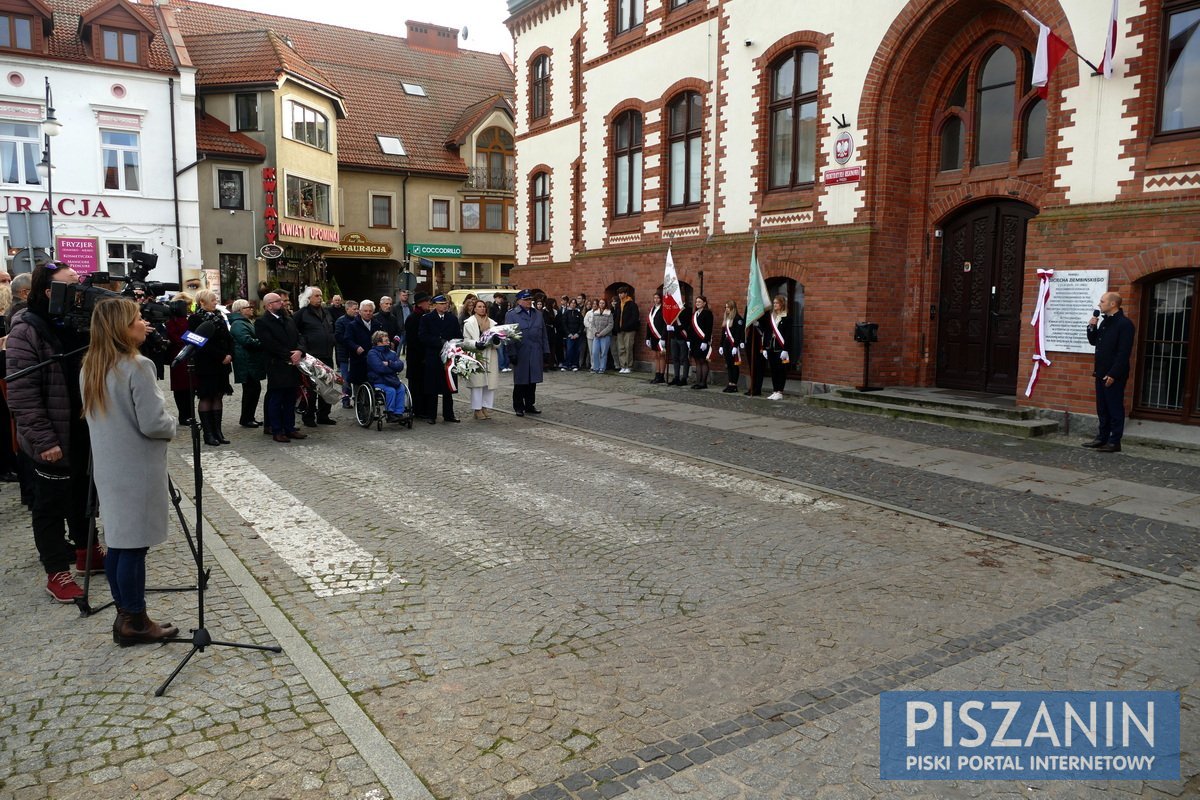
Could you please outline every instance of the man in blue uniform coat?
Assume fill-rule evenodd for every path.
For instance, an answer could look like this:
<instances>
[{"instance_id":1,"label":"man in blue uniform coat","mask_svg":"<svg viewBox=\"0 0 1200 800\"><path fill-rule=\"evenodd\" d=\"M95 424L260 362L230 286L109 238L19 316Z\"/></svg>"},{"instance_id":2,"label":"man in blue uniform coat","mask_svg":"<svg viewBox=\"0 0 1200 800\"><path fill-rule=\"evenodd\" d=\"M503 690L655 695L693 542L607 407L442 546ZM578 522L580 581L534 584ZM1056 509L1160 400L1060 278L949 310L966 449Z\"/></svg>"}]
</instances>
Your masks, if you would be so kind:
<instances>
[{"instance_id":1,"label":"man in blue uniform coat","mask_svg":"<svg viewBox=\"0 0 1200 800\"><path fill-rule=\"evenodd\" d=\"M505 315L505 324L516 324L522 334L521 339L506 346L514 381L513 406L517 416L542 413L535 406L537 384L543 381L543 357L550 352L549 343L542 313L533 309L533 295L527 290L521 290L516 296L516 305Z\"/></svg>"}]
</instances>

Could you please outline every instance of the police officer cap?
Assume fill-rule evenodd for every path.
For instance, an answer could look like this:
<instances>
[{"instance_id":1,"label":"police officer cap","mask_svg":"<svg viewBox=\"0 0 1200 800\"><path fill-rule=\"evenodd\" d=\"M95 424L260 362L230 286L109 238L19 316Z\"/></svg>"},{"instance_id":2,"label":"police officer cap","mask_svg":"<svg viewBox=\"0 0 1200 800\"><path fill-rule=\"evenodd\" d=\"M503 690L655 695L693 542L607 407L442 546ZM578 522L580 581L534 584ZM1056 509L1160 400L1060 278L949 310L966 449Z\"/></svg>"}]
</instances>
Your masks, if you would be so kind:
<instances>
[{"instance_id":1,"label":"police officer cap","mask_svg":"<svg viewBox=\"0 0 1200 800\"><path fill-rule=\"evenodd\" d=\"M533 295L531 291L527 290L520 290L516 295L514 299L519 300L531 299Z\"/></svg>"},{"instance_id":2,"label":"police officer cap","mask_svg":"<svg viewBox=\"0 0 1200 800\"><path fill-rule=\"evenodd\" d=\"M432 303L443 303L448 302L446 295L440 294L432 298Z\"/></svg>"}]
</instances>

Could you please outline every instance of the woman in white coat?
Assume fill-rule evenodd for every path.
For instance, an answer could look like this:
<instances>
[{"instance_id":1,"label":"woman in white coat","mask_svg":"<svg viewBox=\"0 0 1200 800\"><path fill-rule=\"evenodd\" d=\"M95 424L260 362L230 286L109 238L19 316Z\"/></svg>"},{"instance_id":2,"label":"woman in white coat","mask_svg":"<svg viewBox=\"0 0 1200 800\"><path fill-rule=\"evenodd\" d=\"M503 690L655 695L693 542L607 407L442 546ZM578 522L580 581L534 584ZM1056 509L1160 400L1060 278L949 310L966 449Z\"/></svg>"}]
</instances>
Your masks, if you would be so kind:
<instances>
[{"instance_id":1,"label":"woman in white coat","mask_svg":"<svg viewBox=\"0 0 1200 800\"><path fill-rule=\"evenodd\" d=\"M476 420L491 419L490 411L494 406L494 394L499 381L499 366L496 352L497 340L493 338L489 344L485 345L475 353L475 357L483 364L484 369L467 377L465 383L471 394L471 406ZM493 323L488 314L488 304L482 300L475 300L471 315L466 318L463 324L464 349L470 352L479 347L478 342L491 327Z\"/></svg>"},{"instance_id":2,"label":"woman in white coat","mask_svg":"<svg viewBox=\"0 0 1200 800\"><path fill-rule=\"evenodd\" d=\"M81 369L82 409L88 423L93 459L93 471L108 548L104 569L118 611L112 638L121 646L157 642L179 634L173 625L156 623L147 616L145 602L145 558L149 547L167 540L168 502L167 451L177 427L158 386L153 362L138 353L151 327L140 318L138 304L127 298L107 298L96 303L91 320L91 341Z\"/></svg>"}]
</instances>

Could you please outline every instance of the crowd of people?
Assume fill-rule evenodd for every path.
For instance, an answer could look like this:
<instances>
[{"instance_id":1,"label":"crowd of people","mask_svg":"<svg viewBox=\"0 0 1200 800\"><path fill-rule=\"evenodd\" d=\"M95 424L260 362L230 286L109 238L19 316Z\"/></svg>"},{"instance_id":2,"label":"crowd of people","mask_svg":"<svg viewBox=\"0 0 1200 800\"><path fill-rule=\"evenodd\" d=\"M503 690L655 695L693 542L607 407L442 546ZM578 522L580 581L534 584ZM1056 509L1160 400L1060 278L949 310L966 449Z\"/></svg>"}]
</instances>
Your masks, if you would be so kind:
<instances>
[{"instance_id":1,"label":"crowd of people","mask_svg":"<svg viewBox=\"0 0 1200 800\"><path fill-rule=\"evenodd\" d=\"M0 358L1 375L41 366L7 385L0 402L0 481L20 481L22 498L31 511L35 545L47 577L46 589L57 602L72 603L83 595L73 573L106 573L118 610L112 636L119 645L162 640L177 631L146 616L144 591L146 551L166 538L166 448L178 425L197 426L207 447L230 444L224 429L224 402L240 384L239 427L260 430L282 445L308 437L300 428L337 425L331 403L301 369L315 360L342 375L342 407L352 407L352 387L365 381L380 389L388 421L460 422L454 406L456 393L468 394L475 421L491 420L502 372L513 375L512 408L517 416L538 415L537 388L548 370L632 373L637 341L642 338L655 366L651 383L707 389L712 359L723 358L729 392L738 392L740 373L747 372L748 395L759 395L769 374L775 399L781 399L789 357L786 300L776 297L772 310L748 327L732 301L717 320L704 295L693 298L669 324L659 293L644 314L626 285L611 298L553 297L524 290L487 301L471 294L455 309L448 296L406 291L372 300L325 299L320 287L306 287L294 305L287 290L266 291L258 305L242 297L223 308L212 290L194 288L171 296L172 315L162 323L145 323L138 304L155 301L141 284L96 304L88 332L49 311L52 285L79 283L71 267L51 262L14 278L0 270ZM107 552L89 540L89 467L101 502ZM480 367L464 377L449 370L444 353L448 345L469 355ZM167 379L177 413L170 414L158 382ZM191 358L175 358L192 340Z\"/></svg>"}]
</instances>

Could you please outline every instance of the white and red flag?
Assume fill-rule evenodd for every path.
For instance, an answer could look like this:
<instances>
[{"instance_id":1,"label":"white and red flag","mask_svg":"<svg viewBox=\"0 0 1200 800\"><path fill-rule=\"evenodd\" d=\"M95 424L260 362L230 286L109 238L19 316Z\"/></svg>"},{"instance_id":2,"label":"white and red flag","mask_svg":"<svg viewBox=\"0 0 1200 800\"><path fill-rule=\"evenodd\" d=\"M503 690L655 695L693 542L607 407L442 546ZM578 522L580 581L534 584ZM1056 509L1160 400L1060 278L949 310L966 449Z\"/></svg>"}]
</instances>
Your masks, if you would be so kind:
<instances>
[{"instance_id":1,"label":"white and red flag","mask_svg":"<svg viewBox=\"0 0 1200 800\"><path fill-rule=\"evenodd\" d=\"M1098 71L1106 78L1111 78L1113 74L1113 63L1118 32L1118 0L1112 0L1112 6L1110 18L1106 34L1106 40L1103 54Z\"/></svg>"},{"instance_id":2,"label":"white and red flag","mask_svg":"<svg viewBox=\"0 0 1200 800\"><path fill-rule=\"evenodd\" d=\"M1039 96L1045 99L1048 95L1048 79L1069 49L1068 45L1048 27L1027 11L1023 12L1039 28L1038 42L1034 62L1032 84L1037 87Z\"/></svg>"},{"instance_id":3,"label":"white and red flag","mask_svg":"<svg viewBox=\"0 0 1200 800\"><path fill-rule=\"evenodd\" d=\"M667 325L673 325L681 312L683 300L669 243L666 256L662 294L663 300L663 319Z\"/></svg>"}]
</instances>

